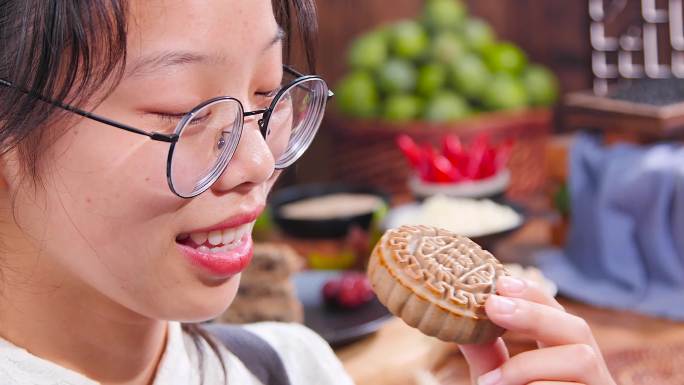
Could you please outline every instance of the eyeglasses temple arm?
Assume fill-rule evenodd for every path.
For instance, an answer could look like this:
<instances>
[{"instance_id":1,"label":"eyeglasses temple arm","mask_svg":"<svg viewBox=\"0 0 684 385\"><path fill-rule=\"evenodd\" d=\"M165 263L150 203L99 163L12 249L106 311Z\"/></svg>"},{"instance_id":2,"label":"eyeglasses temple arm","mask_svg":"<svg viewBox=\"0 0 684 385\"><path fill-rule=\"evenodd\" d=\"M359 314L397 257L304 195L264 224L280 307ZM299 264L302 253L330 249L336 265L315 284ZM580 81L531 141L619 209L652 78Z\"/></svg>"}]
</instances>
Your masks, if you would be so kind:
<instances>
[{"instance_id":1,"label":"eyeglasses temple arm","mask_svg":"<svg viewBox=\"0 0 684 385\"><path fill-rule=\"evenodd\" d=\"M293 68L287 65L283 65L283 67L284 71L296 77L301 77L306 76ZM335 94L330 90L328 90L327 99L331 99Z\"/></svg>"},{"instance_id":2,"label":"eyeglasses temple arm","mask_svg":"<svg viewBox=\"0 0 684 385\"><path fill-rule=\"evenodd\" d=\"M177 141L179 135L173 134L169 135L155 132L148 132L137 128L113 121L103 117L68 105L64 105L58 102L53 104L59 107L84 117L98 122L119 128L126 131L150 137L151 139L164 142L173 143Z\"/></svg>"},{"instance_id":3,"label":"eyeglasses temple arm","mask_svg":"<svg viewBox=\"0 0 684 385\"><path fill-rule=\"evenodd\" d=\"M92 120L134 133L146 136L154 140L172 143L176 142L178 140L178 136L174 134L170 135L153 132L149 132L142 130L120 123L113 121L103 117L51 99L34 93L21 88L6 80L0 78L0 85L3 86L14 89L23 93L34 97L40 100L62 109Z\"/></svg>"},{"instance_id":4,"label":"eyeglasses temple arm","mask_svg":"<svg viewBox=\"0 0 684 385\"><path fill-rule=\"evenodd\" d=\"M295 76L296 77L301 77L306 76L293 68L287 65L283 65L283 70L291 75Z\"/></svg>"}]
</instances>

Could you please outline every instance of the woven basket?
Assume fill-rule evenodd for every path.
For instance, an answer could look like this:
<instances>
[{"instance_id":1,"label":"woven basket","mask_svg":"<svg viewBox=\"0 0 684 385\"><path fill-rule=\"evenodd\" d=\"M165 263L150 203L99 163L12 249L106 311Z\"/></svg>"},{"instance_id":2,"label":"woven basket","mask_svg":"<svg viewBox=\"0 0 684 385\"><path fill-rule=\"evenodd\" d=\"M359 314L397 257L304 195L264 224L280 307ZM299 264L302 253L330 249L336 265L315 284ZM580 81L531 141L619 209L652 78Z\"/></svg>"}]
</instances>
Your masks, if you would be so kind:
<instances>
[{"instance_id":1,"label":"woven basket","mask_svg":"<svg viewBox=\"0 0 684 385\"><path fill-rule=\"evenodd\" d=\"M407 183L411 170L395 143L396 136L402 133L408 134L419 142L429 142L437 146L444 134L453 133L467 141L477 133L488 132L495 141L515 137L516 143L509 162L512 178L508 193L510 197L522 196L540 191L545 182L544 159L545 154L544 147L551 132L552 111L545 109L536 109L510 112L502 112L482 114L472 118L447 125L418 122L398 125L380 121L364 120L352 120L333 115L327 119L327 125L332 132L334 154L333 159L333 169L337 180L378 187L392 194L405 195L410 194Z\"/></svg>"}]
</instances>

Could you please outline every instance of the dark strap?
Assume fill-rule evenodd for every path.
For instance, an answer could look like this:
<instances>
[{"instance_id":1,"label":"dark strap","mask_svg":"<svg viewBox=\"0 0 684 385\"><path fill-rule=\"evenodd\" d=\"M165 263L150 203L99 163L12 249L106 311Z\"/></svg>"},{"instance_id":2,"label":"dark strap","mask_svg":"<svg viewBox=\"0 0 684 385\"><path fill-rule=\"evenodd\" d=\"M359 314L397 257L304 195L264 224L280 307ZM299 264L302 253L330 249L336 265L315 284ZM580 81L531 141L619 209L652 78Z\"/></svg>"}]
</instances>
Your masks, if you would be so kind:
<instances>
[{"instance_id":1,"label":"dark strap","mask_svg":"<svg viewBox=\"0 0 684 385\"><path fill-rule=\"evenodd\" d=\"M222 324L208 324L203 327L219 341L227 347L229 351L239 358L249 371L265 385L291 385L290 381L283 363L280 357L273 347L260 337L242 327L238 326Z\"/></svg>"}]
</instances>

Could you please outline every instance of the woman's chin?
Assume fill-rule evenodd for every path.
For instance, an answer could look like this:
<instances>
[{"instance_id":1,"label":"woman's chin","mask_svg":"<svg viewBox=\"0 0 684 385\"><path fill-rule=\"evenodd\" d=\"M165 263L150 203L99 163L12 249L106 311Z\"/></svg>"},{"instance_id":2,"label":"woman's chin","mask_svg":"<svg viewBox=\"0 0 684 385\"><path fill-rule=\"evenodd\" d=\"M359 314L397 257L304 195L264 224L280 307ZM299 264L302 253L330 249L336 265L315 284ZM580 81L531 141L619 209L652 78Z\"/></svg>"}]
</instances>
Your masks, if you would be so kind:
<instances>
[{"instance_id":1,"label":"woman's chin","mask_svg":"<svg viewBox=\"0 0 684 385\"><path fill-rule=\"evenodd\" d=\"M237 293L240 280L239 274L220 285L211 287L205 287L200 290L190 293L186 292L182 297L177 298L175 302L169 303L170 311L171 314L162 318L166 319L188 323L205 322L216 318L223 314L233 301ZM173 301L173 297L169 300Z\"/></svg>"}]
</instances>

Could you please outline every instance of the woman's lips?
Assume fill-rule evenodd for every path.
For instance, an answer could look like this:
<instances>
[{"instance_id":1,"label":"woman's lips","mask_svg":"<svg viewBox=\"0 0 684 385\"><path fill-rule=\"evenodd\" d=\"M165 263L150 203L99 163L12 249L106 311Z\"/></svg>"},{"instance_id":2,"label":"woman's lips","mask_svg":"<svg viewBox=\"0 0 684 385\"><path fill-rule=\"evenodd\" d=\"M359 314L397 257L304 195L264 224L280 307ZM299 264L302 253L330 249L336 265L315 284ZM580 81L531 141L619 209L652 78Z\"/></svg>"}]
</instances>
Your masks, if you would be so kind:
<instances>
[{"instance_id":1,"label":"woman's lips","mask_svg":"<svg viewBox=\"0 0 684 385\"><path fill-rule=\"evenodd\" d=\"M189 231L189 233L196 233L218 231L222 231L228 229L235 228L245 224L252 223L256 220L259 215L264 211L264 207L262 206L252 211L233 216L223 221L210 226L204 228L196 229Z\"/></svg>"},{"instance_id":2,"label":"woman's lips","mask_svg":"<svg viewBox=\"0 0 684 385\"><path fill-rule=\"evenodd\" d=\"M200 268L201 270L215 278L229 278L241 272L248 266L251 261L253 253L253 243L251 233L243 234L241 239L235 240L235 244L230 248L222 247L218 249L220 251L211 251L205 246L198 247L192 242L177 242L177 245L181 252L192 265Z\"/></svg>"},{"instance_id":3,"label":"woman's lips","mask_svg":"<svg viewBox=\"0 0 684 385\"><path fill-rule=\"evenodd\" d=\"M263 209L259 209L252 212L234 216L220 223L177 236L176 243L181 252L192 265L197 267L214 278L228 278L242 272L250 263L253 253L253 243L251 234L256 218Z\"/></svg>"}]
</instances>

